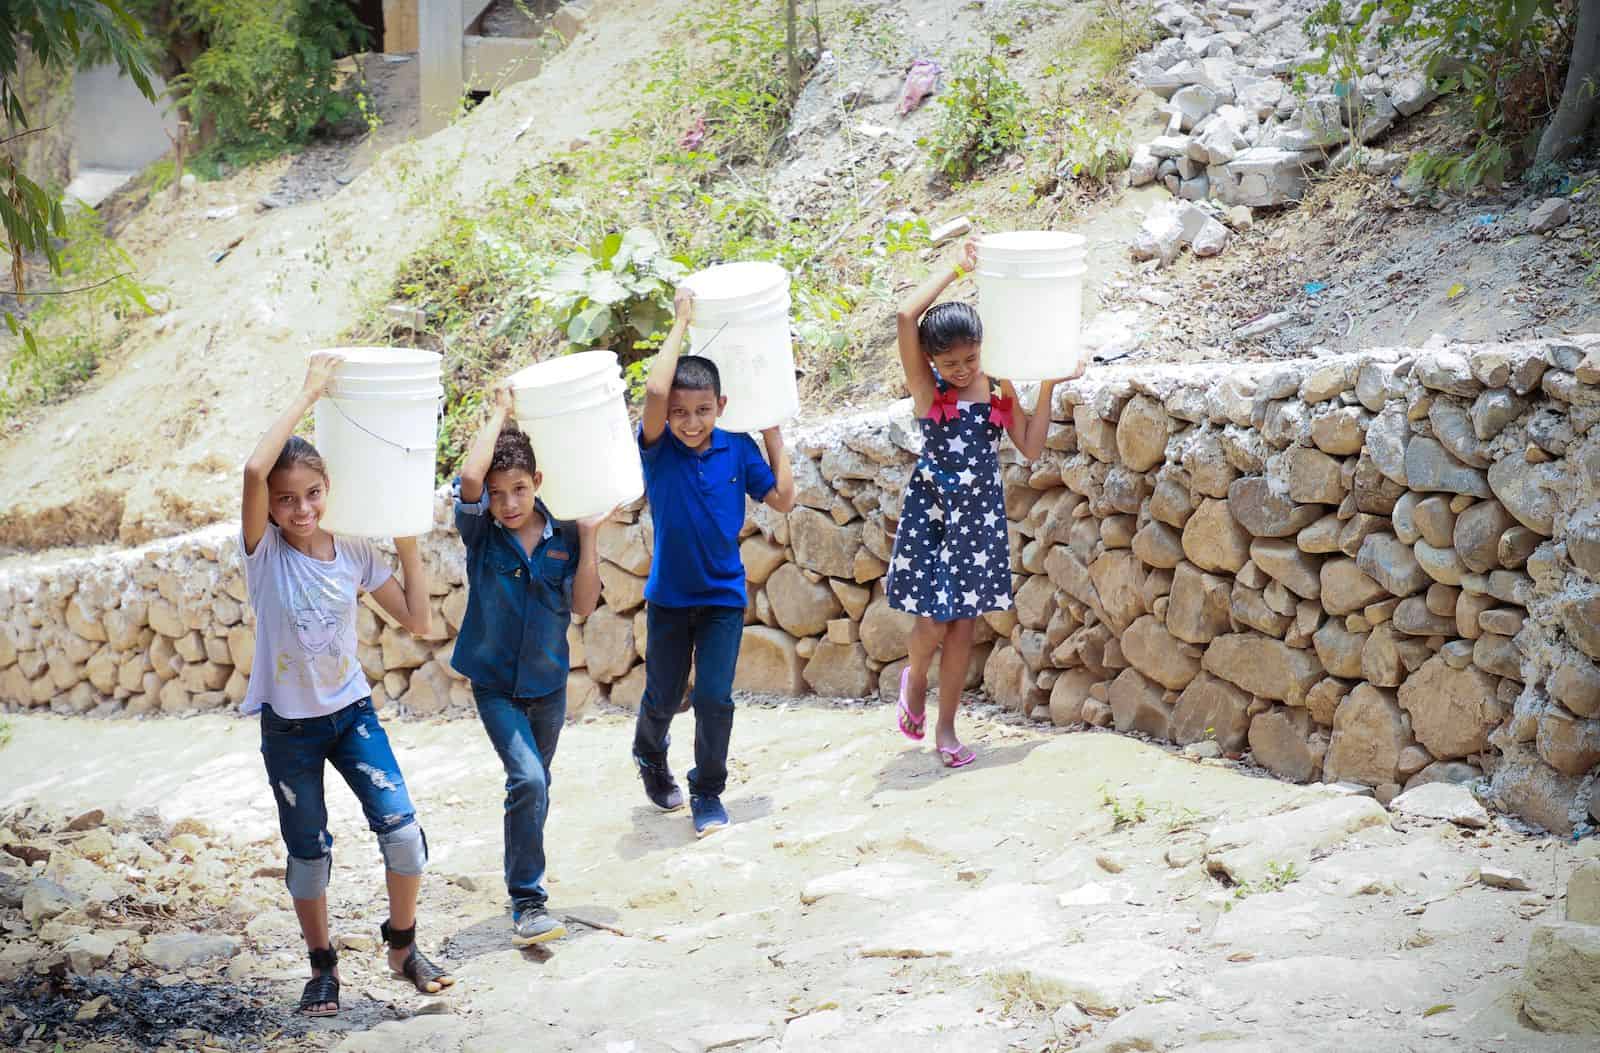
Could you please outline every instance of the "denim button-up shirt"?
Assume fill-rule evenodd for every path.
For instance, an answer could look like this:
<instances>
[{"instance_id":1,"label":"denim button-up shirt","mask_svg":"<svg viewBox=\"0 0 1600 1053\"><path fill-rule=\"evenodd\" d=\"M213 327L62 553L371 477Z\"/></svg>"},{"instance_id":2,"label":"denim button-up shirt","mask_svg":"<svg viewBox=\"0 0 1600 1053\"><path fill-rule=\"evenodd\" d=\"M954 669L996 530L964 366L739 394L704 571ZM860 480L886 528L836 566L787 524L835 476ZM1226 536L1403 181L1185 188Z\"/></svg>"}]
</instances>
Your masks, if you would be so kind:
<instances>
[{"instance_id":1,"label":"denim button-up shirt","mask_svg":"<svg viewBox=\"0 0 1600 1053\"><path fill-rule=\"evenodd\" d=\"M570 662L567 635L571 620L572 589L580 555L568 532L560 530L541 502L536 505L546 521L543 535L531 554L525 552L515 534L501 526L490 514L487 488L476 503L461 501L459 478L455 483L455 522L466 548L468 605L452 654L451 666L477 686L519 698L540 698L566 686Z\"/></svg>"}]
</instances>

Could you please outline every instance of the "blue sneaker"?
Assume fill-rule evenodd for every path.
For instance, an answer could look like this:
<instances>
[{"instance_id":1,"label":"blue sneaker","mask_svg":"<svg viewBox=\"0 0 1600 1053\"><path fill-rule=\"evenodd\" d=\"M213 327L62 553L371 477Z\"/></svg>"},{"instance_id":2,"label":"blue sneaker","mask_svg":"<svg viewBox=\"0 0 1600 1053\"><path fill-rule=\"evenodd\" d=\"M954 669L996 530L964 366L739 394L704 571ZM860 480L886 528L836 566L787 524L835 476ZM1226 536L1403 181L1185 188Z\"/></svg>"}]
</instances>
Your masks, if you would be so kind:
<instances>
[{"instance_id":1,"label":"blue sneaker","mask_svg":"<svg viewBox=\"0 0 1600 1053\"><path fill-rule=\"evenodd\" d=\"M728 826L730 821L726 810L717 796L692 795L690 801L693 822L697 837L702 837Z\"/></svg>"}]
</instances>

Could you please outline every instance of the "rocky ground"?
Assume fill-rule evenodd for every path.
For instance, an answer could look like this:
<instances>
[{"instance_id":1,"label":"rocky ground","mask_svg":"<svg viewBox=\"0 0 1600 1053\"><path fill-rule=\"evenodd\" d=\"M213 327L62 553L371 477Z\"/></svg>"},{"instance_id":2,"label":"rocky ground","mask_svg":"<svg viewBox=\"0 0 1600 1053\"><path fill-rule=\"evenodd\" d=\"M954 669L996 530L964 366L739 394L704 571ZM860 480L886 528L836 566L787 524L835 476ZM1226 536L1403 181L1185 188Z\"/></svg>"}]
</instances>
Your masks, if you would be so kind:
<instances>
[{"instance_id":1,"label":"rocky ground","mask_svg":"<svg viewBox=\"0 0 1600 1053\"><path fill-rule=\"evenodd\" d=\"M684 816L661 816L645 804L626 760L627 717L602 711L568 728L557 764L551 829L551 900L574 934L544 951L510 949L500 881L499 767L474 721L389 726L434 849L420 932L462 981L443 999L410 994L378 968L378 858L352 798L332 780L329 797L337 845L333 905L345 979L343 1016L332 1022L302 1022L287 1012L303 981L302 954L281 885L279 850L251 722L216 716L119 724L19 716L0 768L1 1043L20 1050L210 1049L751 1051L940 1050L1587 1050L1594 1038L1540 1033L1530 1023L1594 1025L1595 927L1557 923L1565 913L1600 921L1600 882L1568 877L1598 846L1529 836L1479 808L1462 787L1429 787L1384 809L1369 798L1264 779L1226 760L1186 756L1112 734L1058 732L969 709L979 764L952 774L895 734L886 707L775 704L746 698L739 722L729 831L697 843ZM687 727L674 761L687 764Z\"/></svg>"}]
</instances>

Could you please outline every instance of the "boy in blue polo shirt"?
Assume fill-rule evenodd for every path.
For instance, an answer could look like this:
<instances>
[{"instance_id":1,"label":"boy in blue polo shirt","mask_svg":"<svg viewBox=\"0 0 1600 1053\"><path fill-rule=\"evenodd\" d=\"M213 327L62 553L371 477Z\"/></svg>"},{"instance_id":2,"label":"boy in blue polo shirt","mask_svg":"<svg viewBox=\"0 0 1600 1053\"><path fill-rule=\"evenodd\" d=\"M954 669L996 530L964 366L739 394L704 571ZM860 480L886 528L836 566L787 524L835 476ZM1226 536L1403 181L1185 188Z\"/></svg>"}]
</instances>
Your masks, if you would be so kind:
<instances>
[{"instance_id":1,"label":"boy in blue polo shirt","mask_svg":"<svg viewBox=\"0 0 1600 1053\"><path fill-rule=\"evenodd\" d=\"M567 634L573 612L586 616L595 609L601 590L594 539L603 516L570 525L553 521L536 495L541 480L528 436L507 421L512 405L510 390L502 385L493 391L493 410L467 455L455 486L455 521L466 548L468 606L453 650L452 667L471 681L479 716L507 774L504 825L504 875L513 907L513 945L524 946L562 937L567 930L546 911L544 827L548 812L551 765L565 717L569 655Z\"/></svg>"},{"instance_id":2,"label":"boy in blue polo shirt","mask_svg":"<svg viewBox=\"0 0 1600 1053\"><path fill-rule=\"evenodd\" d=\"M784 514L793 509L795 490L790 463L777 426L762 431L770 467L749 435L727 433L714 426L726 406L716 365L703 357L679 355L692 309L692 293L681 287L676 294L674 326L657 355L646 385L646 400L639 435L647 495L654 523L654 554L645 592L647 603L646 687L637 718L633 757L651 802L666 811L682 806L682 795L667 765L668 731L694 667L695 767L688 775L693 823L698 837L726 826L729 820L720 798L727 781L727 758L733 718L732 686L747 606L745 574L738 546L747 495Z\"/></svg>"}]
</instances>

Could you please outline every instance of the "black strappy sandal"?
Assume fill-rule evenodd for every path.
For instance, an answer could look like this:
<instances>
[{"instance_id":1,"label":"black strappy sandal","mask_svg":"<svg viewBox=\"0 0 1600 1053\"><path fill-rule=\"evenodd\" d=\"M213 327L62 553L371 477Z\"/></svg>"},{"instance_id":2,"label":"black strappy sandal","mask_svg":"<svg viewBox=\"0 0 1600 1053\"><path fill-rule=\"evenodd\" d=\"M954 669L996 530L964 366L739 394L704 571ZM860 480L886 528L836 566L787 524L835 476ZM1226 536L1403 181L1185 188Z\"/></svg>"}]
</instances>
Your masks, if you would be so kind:
<instances>
[{"instance_id":1,"label":"black strappy sandal","mask_svg":"<svg viewBox=\"0 0 1600 1053\"><path fill-rule=\"evenodd\" d=\"M339 1010L339 1000L340 982L334 971L337 964L337 953L331 947L310 950L309 957L312 968L323 971L305 985L299 1005L300 1014L310 1017L327 1017L336 1015ZM333 1009L314 1009L314 1007L331 1004Z\"/></svg>"},{"instance_id":2,"label":"black strappy sandal","mask_svg":"<svg viewBox=\"0 0 1600 1053\"><path fill-rule=\"evenodd\" d=\"M410 948L401 970L393 975L411 981L419 992L425 994L439 994L455 983L454 979L445 971L430 961L415 945L415 925L405 931L393 927L386 921L379 927L384 942L392 949ZM430 983L438 983L439 990L431 991L425 986Z\"/></svg>"}]
</instances>

